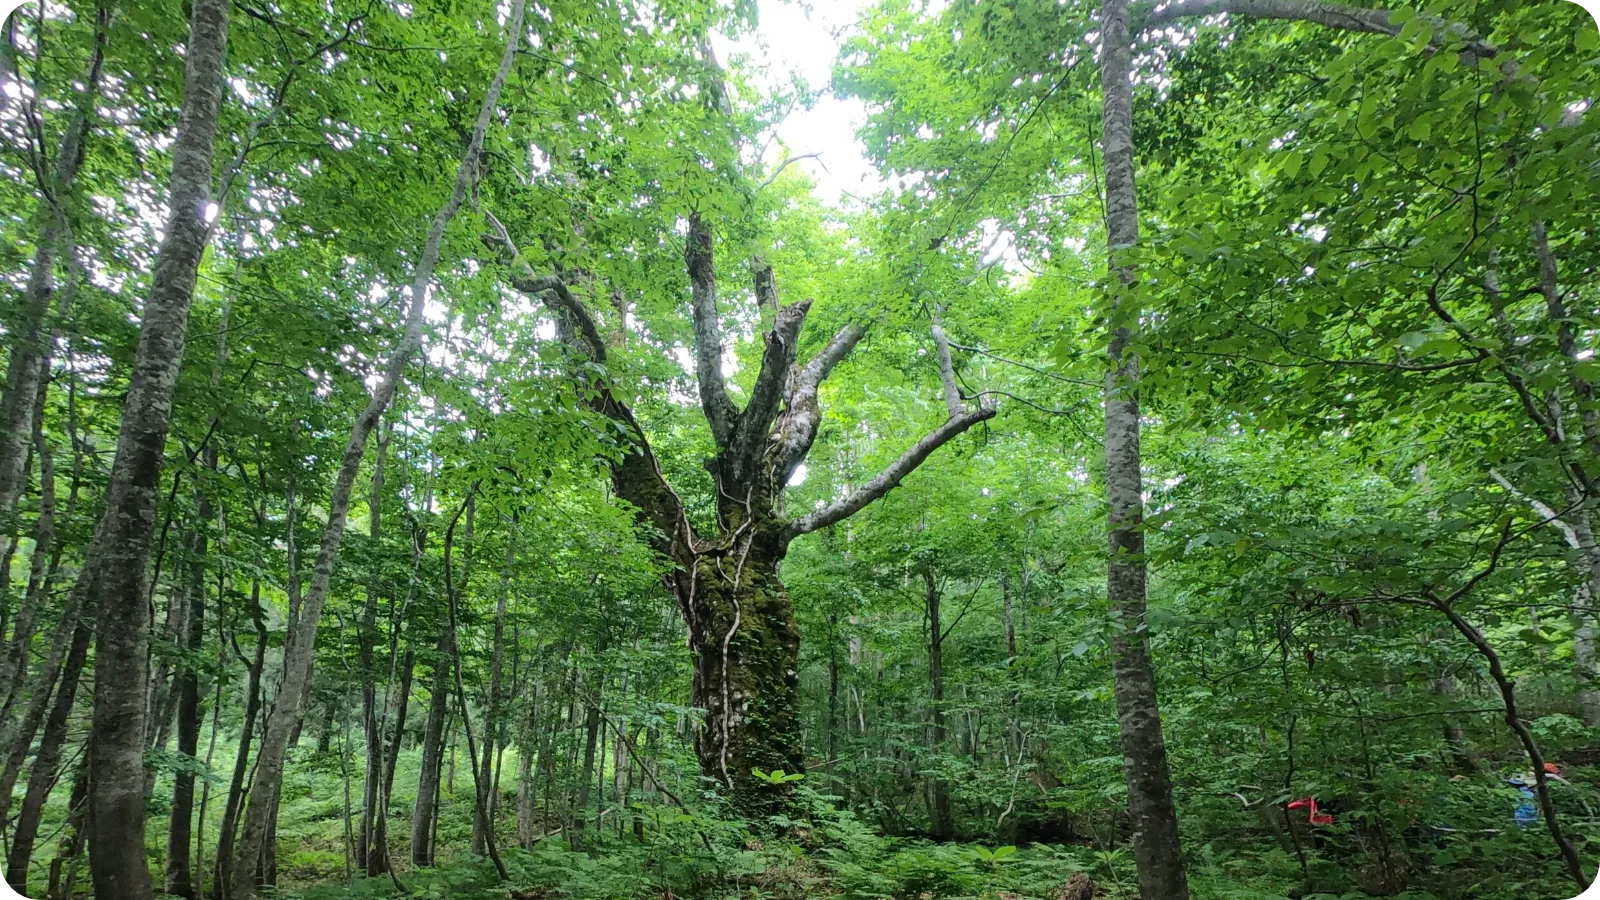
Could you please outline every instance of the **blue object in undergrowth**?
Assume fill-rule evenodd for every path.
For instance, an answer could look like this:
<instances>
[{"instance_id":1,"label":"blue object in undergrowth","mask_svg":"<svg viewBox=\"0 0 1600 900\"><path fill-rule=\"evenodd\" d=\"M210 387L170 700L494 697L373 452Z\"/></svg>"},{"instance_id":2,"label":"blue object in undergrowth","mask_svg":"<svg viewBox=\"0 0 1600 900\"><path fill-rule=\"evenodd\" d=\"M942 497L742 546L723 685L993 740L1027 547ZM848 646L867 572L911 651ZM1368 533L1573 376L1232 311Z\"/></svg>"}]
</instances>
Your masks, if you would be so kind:
<instances>
[{"instance_id":1,"label":"blue object in undergrowth","mask_svg":"<svg viewBox=\"0 0 1600 900\"><path fill-rule=\"evenodd\" d=\"M1533 790L1524 782L1520 779L1506 779L1506 783L1517 788L1523 799L1514 812L1515 821L1519 828L1526 828L1539 820L1539 813L1535 803L1536 796Z\"/></svg>"}]
</instances>

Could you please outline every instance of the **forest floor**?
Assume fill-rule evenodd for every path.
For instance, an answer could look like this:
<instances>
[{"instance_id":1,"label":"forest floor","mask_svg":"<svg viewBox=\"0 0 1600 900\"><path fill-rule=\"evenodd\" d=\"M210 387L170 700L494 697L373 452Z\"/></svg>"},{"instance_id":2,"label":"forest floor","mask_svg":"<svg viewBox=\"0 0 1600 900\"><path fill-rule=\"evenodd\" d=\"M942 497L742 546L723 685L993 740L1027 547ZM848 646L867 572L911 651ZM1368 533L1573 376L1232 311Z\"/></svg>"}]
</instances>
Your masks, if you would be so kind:
<instances>
[{"instance_id":1,"label":"forest floor","mask_svg":"<svg viewBox=\"0 0 1600 900\"><path fill-rule=\"evenodd\" d=\"M436 836L437 866L417 869L409 863L408 839L420 753L414 749L401 753L390 812L390 852L398 862L396 875L368 879L353 873L347 827L360 796L359 750L316 752L308 741L297 750L284 787L278 833L278 900L690 900L794 900L823 897L879 900L1137 900L1134 860L1125 840L1009 845L890 836L804 786L794 818L753 825L720 814L712 794L696 793L692 771L663 771L663 777L688 808L665 803L621 807L608 797L598 831L591 820L581 835L553 825L568 815L539 801L541 838L530 848L516 847L515 788L504 784L497 835L508 877L502 882L488 858L470 853L473 787L464 750L447 763ZM1388 868L1365 839L1344 823L1306 836L1303 861L1262 829L1240 829L1241 818L1210 821L1196 814L1186 849L1191 887L1195 900L1481 900L1551 900L1573 894L1539 824L1478 834L1435 834L1424 842L1397 830ZM51 796L33 881L42 886L66 819L65 790ZM159 777L152 799L148 851L158 886L165 852L167 773ZM211 771L201 866L210 879L227 774ZM1579 839L1600 842L1600 825L1570 822ZM213 759L233 759L233 743L219 739ZM81 871L74 896L87 896L87 873ZM1600 777L1600 771L1568 771L1573 778ZM516 772L514 750L507 753L507 772Z\"/></svg>"}]
</instances>

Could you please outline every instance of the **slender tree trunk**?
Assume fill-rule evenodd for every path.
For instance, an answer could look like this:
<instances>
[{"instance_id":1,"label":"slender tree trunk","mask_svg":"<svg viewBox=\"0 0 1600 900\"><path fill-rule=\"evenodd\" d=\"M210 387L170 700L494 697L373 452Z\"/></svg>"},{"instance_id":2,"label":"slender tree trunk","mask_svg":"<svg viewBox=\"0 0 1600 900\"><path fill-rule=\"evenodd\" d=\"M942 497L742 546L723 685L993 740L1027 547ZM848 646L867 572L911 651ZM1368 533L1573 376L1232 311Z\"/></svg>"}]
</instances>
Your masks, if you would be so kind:
<instances>
[{"instance_id":1,"label":"slender tree trunk","mask_svg":"<svg viewBox=\"0 0 1600 900\"><path fill-rule=\"evenodd\" d=\"M388 818L394 778L409 707L409 698L414 672L415 656L408 636L406 651L401 661L399 650L404 618L417 589L419 571L425 548L426 533L418 526L412 533L412 564L408 590L398 611L394 605L394 598L390 599L390 670L383 703L383 719L379 721L377 729L381 787L378 791L367 863L369 874L374 875L393 871L387 841ZM391 708L394 712L393 737L384 756L383 742L386 738ZM398 691L393 690L398 680Z\"/></svg>"},{"instance_id":2,"label":"slender tree trunk","mask_svg":"<svg viewBox=\"0 0 1600 900\"><path fill-rule=\"evenodd\" d=\"M332 740L337 718L339 697L330 695L324 698L323 707L323 718L319 726L317 752L324 755L332 752Z\"/></svg>"},{"instance_id":3,"label":"slender tree trunk","mask_svg":"<svg viewBox=\"0 0 1600 900\"><path fill-rule=\"evenodd\" d=\"M1578 626L1574 638L1574 660L1579 682L1578 698L1583 724L1590 728L1600 727L1600 677L1597 672L1596 633L1596 617L1586 600L1584 606L1578 612Z\"/></svg>"},{"instance_id":4,"label":"slender tree trunk","mask_svg":"<svg viewBox=\"0 0 1600 900\"><path fill-rule=\"evenodd\" d=\"M30 558L29 579L15 617L12 637L4 660L0 662L0 696L3 700L0 720L8 718L17 698L17 692L25 679L35 632L35 618L45 599L47 564L53 553L56 497L53 453L43 430L43 412L47 383L41 379L34 421L34 442L40 470L40 510L34 526L34 547ZM9 568L10 558L0 564Z\"/></svg>"},{"instance_id":5,"label":"slender tree trunk","mask_svg":"<svg viewBox=\"0 0 1600 900\"><path fill-rule=\"evenodd\" d=\"M186 660L180 664L175 687L177 695L177 752L193 759L198 752L199 728L202 715L200 696L199 675L191 661L197 659L204 644L206 554L208 550L208 539L204 529L210 522L213 512L209 497L202 493L197 504L197 517L200 523L190 547L188 599L185 642ZM193 881L192 859L189 850L193 835L194 775L191 771L181 771L175 774L167 840L167 857L164 883L166 893L191 900L196 896Z\"/></svg>"},{"instance_id":6,"label":"slender tree trunk","mask_svg":"<svg viewBox=\"0 0 1600 900\"><path fill-rule=\"evenodd\" d=\"M1445 745L1454 766L1463 774L1477 774L1479 767L1469 748L1464 731L1456 717L1447 715L1442 718L1441 727ZM1458 693L1455 677L1448 670L1441 673L1435 681L1434 691L1448 701L1453 701Z\"/></svg>"},{"instance_id":7,"label":"slender tree trunk","mask_svg":"<svg viewBox=\"0 0 1600 900\"><path fill-rule=\"evenodd\" d=\"M78 685L92 637L92 629L80 620L73 632L72 643L33 767L8 854L6 865L7 882L21 895L28 896L27 886L29 865L46 801L55 782L76 698Z\"/></svg>"},{"instance_id":8,"label":"slender tree trunk","mask_svg":"<svg viewBox=\"0 0 1600 900\"><path fill-rule=\"evenodd\" d=\"M613 728L619 736L612 746L612 790L614 803L621 809L626 809L628 804L627 785L628 760L627 749L621 736L626 735L629 729L629 721L626 715L617 716ZM629 676L624 671L617 695L625 705L629 688ZM623 816L619 814L617 824L619 835L623 826ZM603 729L602 738L607 733Z\"/></svg>"},{"instance_id":9,"label":"slender tree trunk","mask_svg":"<svg viewBox=\"0 0 1600 900\"><path fill-rule=\"evenodd\" d=\"M537 726L536 713L530 711L530 729L527 738L519 749L517 779L518 785L516 813L518 845L525 849L530 848L536 836L534 832L534 820L536 796L533 774L533 764L535 757L535 747L533 739Z\"/></svg>"},{"instance_id":10,"label":"slender tree trunk","mask_svg":"<svg viewBox=\"0 0 1600 900\"><path fill-rule=\"evenodd\" d=\"M250 752L262 703L262 681L267 645L267 631L260 601L260 582L258 574L252 578L250 606L256 637L254 654L248 665L245 707L230 785L220 826L220 833L215 862L214 883L219 894L226 897L230 891L238 820L244 800L245 779L249 766ZM258 555L256 561L258 572L262 563Z\"/></svg>"},{"instance_id":11,"label":"slender tree trunk","mask_svg":"<svg viewBox=\"0 0 1600 900\"><path fill-rule=\"evenodd\" d=\"M151 750L165 749L176 707L177 693L172 681L175 661L169 652L152 655L153 668L149 681L146 729L147 748ZM180 576L169 576L166 614L161 627L161 646L166 647L181 647L187 635L185 620L188 613L187 582ZM182 475L181 470L173 476L173 486L168 495L169 510L160 532L163 543L170 526L170 519L175 516L177 504L173 503ZM180 565L187 558L197 537L196 529L185 528L179 542ZM163 569L161 555L158 551L151 582L149 601L153 609ZM147 793L153 791L155 772L147 772Z\"/></svg>"},{"instance_id":12,"label":"slender tree trunk","mask_svg":"<svg viewBox=\"0 0 1600 900\"><path fill-rule=\"evenodd\" d=\"M195 888L197 894L205 897L206 849L206 824L213 783L207 778L203 784L199 806L198 819L194 832L194 847L195 861L193 871L199 873ZM204 762L206 769L211 770L220 728L223 696L224 678L214 677L212 713L206 756ZM225 642L223 606L226 595L225 578L219 577L218 586L218 637L219 641L218 672L222 671L225 663Z\"/></svg>"},{"instance_id":13,"label":"slender tree trunk","mask_svg":"<svg viewBox=\"0 0 1600 900\"><path fill-rule=\"evenodd\" d=\"M498 743L497 736L500 729L500 702L504 648L505 621L510 590L511 572L515 563L517 518L513 517L507 539L506 557L502 571L494 624L490 683L484 730L484 748L481 766L483 783L490 783L494 750ZM492 796L490 806L474 819L472 845L475 853L483 853L485 849L485 834L493 825Z\"/></svg>"},{"instance_id":14,"label":"slender tree trunk","mask_svg":"<svg viewBox=\"0 0 1600 900\"><path fill-rule=\"evenodd\" d=\"M5 764L0 774L0 798L11 797L34 740L49 711L55 685L69 656L78 622L86 617L92 618L93 610L84 611L84 607L94 596L94 583L80 579L72 590L57 627L58 631L49 654L37 673L29 698L28 705L20 722L8 730L0 746L8 748Z\"/></svg>"},{"instance_id":15,"label":"slender tree trunk","mask_svg":"<svg viewBox=\"0 0 1600 900\"><path fill-rule=\"evenodd\" d=\"M385 771L384 798L383 808L387 809L393 793L393 784L409 709L409 701L415 673L415 650L408 647L401 665L400 684L396 699L396 718Z\"/></svg>"},{"instance_id":16,"label":"slender tree trunk","mask_svg":"<svg viewBox=\"0 0 1600 900\"><path fill-rule=\"evenodd\" d=\"M839 783L837 772L838 753L837 742L839 723L838 711L839 701L839 673L837 639L838 616L830 613L829 618L828 670L829 690L826 722L827 740L827 772L830 784L830 790L836 790Z\"/></svg>"},{"instance_id":17,"label":"slender tree trunk","mask_svg":"<svg viewBox=\"0 0 1600 900\"><path fill-rule=\"evenodd\" d=\"M947 728L944 709L944 680L942 650L943 634L941 619L941 595L931 569L924 568L922 575L925 586L926 614L929 627L928 657L931 719L932 723L930 749L935 754L944 754L947 749ZM929 779L929 793L930 831L934 839L944 841L953 838L954 826L947 783L942 777L934 776Z\"/></svg>"},{"instance_id":18,"label":"slender tree trunk","mask_svg":"<svg viewBox=\"0 0 1600 900\"><path fill-rule=\"evenodd\" d=\"M411 862L414 867L428 867L433 865L433 824L440 793L451 670L455 651L454 633L445 623L441 623L433 664L433 677L430 689L429 713L424 733L415 804L413 810L411 833Z\"/></svg>"},{"instance_id":19,"label":"slender tree trunk","mask_svg":"<svg viewBox=\"0 0 1600 900\"><path fill-rule=\"evenodd\" d=\"M70 120L62 135L50 179L51 196L45 198L41 230L35 246L35 257L19 305L21 315L17 321L7 323L11 343L3 395L0 399L0 535L15 535L15 505L26 487L28 443L34 429L35 400L48 371L51 331L48 320L59 255L71 265L71 239L68 207L84 154L84 140L94 116L111 14L108 5L98 6L94 45L84 86Z\"/></svg>"},{"instance_id":20,"label":"slender tree trunk","mask_svg":"<svg viewBox=\"0 0 1600 900\"><path fill-rule=\"evenodd\" d=\"M468 711L459 650L454 669L456 699L460 708L462 729L467 743L468 757L473 781L476 816L487 823L491 821L489 814L488 785L479 775L476 763L478 756L476 743ZM449 616L449 628L453 632L460 627L458 610L459 596L451 571L451 564L454 521L446 534L443 552L443 560ZM485 849L501 880L508 879L508 872L499 854L492 828L484 832ZM467 508L470 533L473 494L469 494ZM468 580L464 573L463 584ZM466 561L470 567L470 558Z\"/></svg>"},{"instance_id":21,"label":"slender tree trunk","mask_svg":"<svg viewBox=\"0 0 1600 900\"><path fill-rule=\"evenodd\" d=\"M536 779L533 768L536 759L542 764L541 752L543 727L540 717L541 700L548 700L550 692L544 683L547 663L541 654L540 663L529 688L527 712L518 746L518 788L516 813L519 845L525 849L532 847L535 837ZM561 655L564 663L565 649Z\"/></svg>"},{"instance_id":22,"label":"slender tree trunk","mask_svg":"<svg viewBox=\"0 0 1600 900\"><path fill-rule=\"evenodd\" d=\"M600 731L602 694L605 677L598 673L592 682L586 677L583 765L572 822L570 826L575 848L581 839L581 832L585 825L591 789L595 779L596 750ZM596 650L595 666L597 670L604 664L602 658L606 649L608 630L602 627ZM596 801L603 806L603 794Z\"/></svg>"},{"instance_id":23,"label":"slender tree trunk","mask_svg":"<svg viewBox=\"0 0 1600 900\"><path fill-rule=\"evenodd\" d=\"M382 875L386 869L384 854L373 846L375 818L379 813L378 795L382 785L385 742L377 702L377 674L375 669L374 650L377 640L377 610L380 580L375 571L368 585L358 637L362 684L362 709L365 740L365 767L362 805L355 851L357 867L370 876ZM369 534L375 558L381 556L381 518L385 465L389 441L387 434L380 429L369 497Z\"/></svg>"},{"instance_id":24,"label":"slender tree trunk","mask_svg":"<svg viewBox=\"0 0 1600 900\"><path fill-rule=\"evenodd\" d=\"M1001 580L1003 607L1003 624L1006 642L1008 682L1019 684L1018 668L1020 664L1018 655L1016 629L1010 575L1002 575ZM1009 765L1020 765L1022 755L1021 722L1021 690L1014 686L1008 698L1008 712L1006 742Z\"/></svg>"},{"instance_id":25,"label":"slender tree trunk","mask_svg":"<svg viewBox=\"0 0 1600 900\"><path fill-rule=\"evenodd\" d=\"M145 849L145 712L149 618L145 590L164 449L198 267L208 239L213 153L224 83L224 62L230 6L225 0L193 0L182 110L172 154L174 162L169 187L170 212L158 252L122 414L105 515L85 557L85 571L79 575L97 585L100 599L96 654L96 687L90 751L91 805L90 865L96 896L145 900L153 895Z\"/></svg>"},{"instance_id":26,"label":"slender tree trunk","mask_svg":"<svg viewBox=\"0 0 1600 900\"><path fill-rule=\"evenodd\" d=\"M1105 0L1101 13L1104 158L1107 238L1111 278L1109 363L1105 404L1105 445L1109 543L1108 598L1120 615L1113 641L1113 673L1140 891L1144 900L1187 900L1189 895L1157 698L1155 675L1145 628L1146 600L1140 438L1139 361L1131 347L1139 317L1136 269L1126 255L1139 241L1132 116L1131 40L1128 31L1128 0Z\"/></svg>"},{"instance_id":27,"label":"slender tree trunk","mask_svg":"<svg viewBox=\"0 0 1600 900\"><path fill-rule=\"evenodd\" d=\"M269 718L257 768L258 785L264 785L275 799L281 779L289 735L302 718L298 698L311 680L316 633L343 535L352 493L369 436L396 393L401 376L420 345L427 294L438 261L445 228L457 213L476 177L484 136L513 63L523 21L525 0L514 0L508 22L506 46L497 70L488 87L449 198L435 215L411 285L411 301L403 337L383 366L383 373L368 403L352 427L327 506L328 514L308 593L304 599L296 629L303 639L294 640L285 656L282 697ZM252 802L247 810L238 859L246 862L259 854L275 811ZM257 891L247 865L235 865L232 896L237 900L254 900Z\"/></svg>"},{"instance_id":28,"label":"slender tree trunk","mask_svg":"<svg viewBox=\"0 0 1600 900\"><path fill-rule=\"evenodd\" d=\"M73 888L80 854L84 840L84 829L88 799L87 759L85 758L74 771L73 784L68 803L68 813L63 835L58 847L58 851L50 866L48 887L45 895L48 900L66 900L73 895Z\"/></svg>"}]
</instances>

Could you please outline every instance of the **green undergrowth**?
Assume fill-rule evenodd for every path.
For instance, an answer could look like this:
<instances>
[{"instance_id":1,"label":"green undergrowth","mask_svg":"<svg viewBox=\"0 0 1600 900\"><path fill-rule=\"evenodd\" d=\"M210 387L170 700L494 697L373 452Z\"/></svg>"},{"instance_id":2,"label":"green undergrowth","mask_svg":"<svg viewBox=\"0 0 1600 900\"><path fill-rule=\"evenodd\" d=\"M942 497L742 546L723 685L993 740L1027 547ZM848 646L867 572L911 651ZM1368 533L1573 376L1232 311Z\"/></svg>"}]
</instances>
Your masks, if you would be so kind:
<instances>
[{"instance_id":1,"label":"green undergrowth","mask_svg":"<svg viewBox=\"0 0 1600 900\"><path fill-rule=\"evenodd\" d=\"M1076 873L1083 872L1096 884L1096 897L1126 900L1139 897L1132 856L1126 849L1040 844L1017 847L887 837L808 789L798 791L801 813L755 823L719 816L713 804L692 813L667 807L642 810L644 841L630 829L586 832L580 847L567 834L547 838L530 849L510 848L500 851L509 877L501 882L488 859L458 854L431 870L400 872L398 880L357 878L348 884L338 877L309 886L280 888L277 900L609 900L797 900L821 896L849 900L1058 900ZM1226 848L1216 843L1192 843L1188 867L1195 900L1362 900L1386 896L1402 900L1506 900L1565 896L1558 871L1540 861L1539 832L1517 832L1410 854L1406 887L1367 893L1362 882L1373 874L1309 848L1307 870L1294 855L1269 845Z\"/></svg>"}]
</instances>

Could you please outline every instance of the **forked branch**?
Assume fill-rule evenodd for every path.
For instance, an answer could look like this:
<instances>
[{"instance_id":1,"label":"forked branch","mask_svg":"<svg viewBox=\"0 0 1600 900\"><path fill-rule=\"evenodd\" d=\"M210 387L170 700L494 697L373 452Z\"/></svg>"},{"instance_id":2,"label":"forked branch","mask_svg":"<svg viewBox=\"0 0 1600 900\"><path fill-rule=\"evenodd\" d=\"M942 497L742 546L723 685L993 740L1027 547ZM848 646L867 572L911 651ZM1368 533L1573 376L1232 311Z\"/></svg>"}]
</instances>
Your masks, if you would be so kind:
<instances>
[{"instance_id":1,"label":"forked branch","mask_svg":"<svg viewBox=\"0 0 1600 900\"><path fill-rule=\"evenodd\" d=\"M826 347L797 372L787 390L786 409L774 441L777 469L782 481L786 481L800 461L806 457L815 439L820 417L818 394L821 384L839 363L850 354L866 334L866 327L850 323L837 332Z\"/></svg>"},{"instance_id":2,"label":"forked branch","mask_svg":"<svg viewBox=\"0 0 1600 900\"><path fill-rule=\"evenodd\" d=\"M813 301L807 299L779 309L774 326L764 337L766 345L759 372L744 411L738 415L732 438L733 458L741 460L754 459L762 442L767 438L784 396L785 382L795 363L799 335Z\"/></svg>"}]
</instances>

